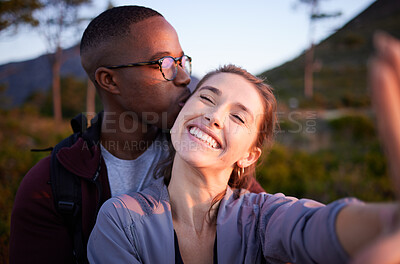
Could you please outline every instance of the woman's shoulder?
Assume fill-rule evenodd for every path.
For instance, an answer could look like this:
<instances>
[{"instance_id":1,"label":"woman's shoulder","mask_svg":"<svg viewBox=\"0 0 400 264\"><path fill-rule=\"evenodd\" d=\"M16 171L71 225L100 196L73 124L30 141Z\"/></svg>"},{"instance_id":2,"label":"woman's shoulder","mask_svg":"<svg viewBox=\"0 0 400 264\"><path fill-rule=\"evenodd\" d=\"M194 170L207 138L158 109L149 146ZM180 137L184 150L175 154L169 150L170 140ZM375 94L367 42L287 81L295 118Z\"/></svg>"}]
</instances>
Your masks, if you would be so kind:
<instances>
[{"instance_id":1,"label":"woman's shoulder","mask_svg":"<svg viewBox=\"0 0 400 264\"><path fill-rule=\"evenodd\" d=\"M294 197L284 195L283 193L270 194L265 192L259 193L252 193L245 189L230 189L229 187L226 193L225 198L227 204L239 204L242 206L248 205L250 206L257 205L261 206L265 204L283 203L294 202L298 201L298 199Z\"/></svg>"}]
</instances>

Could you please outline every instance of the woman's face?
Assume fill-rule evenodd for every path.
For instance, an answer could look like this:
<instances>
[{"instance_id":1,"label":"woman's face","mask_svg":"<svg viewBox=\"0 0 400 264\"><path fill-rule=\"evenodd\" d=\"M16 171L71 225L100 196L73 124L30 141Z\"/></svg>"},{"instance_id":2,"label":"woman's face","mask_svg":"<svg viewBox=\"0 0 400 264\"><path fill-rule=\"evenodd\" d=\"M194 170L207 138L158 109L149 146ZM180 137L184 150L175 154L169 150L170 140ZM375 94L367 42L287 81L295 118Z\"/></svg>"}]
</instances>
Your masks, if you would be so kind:
<instances>
[{"instance_id":1,"label":"woman's face","mask_svg":"<svg viewBox=\"0 0 400 264\"><path fill-rule=\"evenodd\" d=\"M245 167L256 161L261 153L260 149L255 147L255 142L258 135L258 129L263 116L263 102L255 86L241 76L231 73L217 73L202 84L187 102L179 114L171 131L172 142L177 154L188 163L195 167L204 167L218 169L232 169L236 162Z\"/></svg>"}]
</instances>

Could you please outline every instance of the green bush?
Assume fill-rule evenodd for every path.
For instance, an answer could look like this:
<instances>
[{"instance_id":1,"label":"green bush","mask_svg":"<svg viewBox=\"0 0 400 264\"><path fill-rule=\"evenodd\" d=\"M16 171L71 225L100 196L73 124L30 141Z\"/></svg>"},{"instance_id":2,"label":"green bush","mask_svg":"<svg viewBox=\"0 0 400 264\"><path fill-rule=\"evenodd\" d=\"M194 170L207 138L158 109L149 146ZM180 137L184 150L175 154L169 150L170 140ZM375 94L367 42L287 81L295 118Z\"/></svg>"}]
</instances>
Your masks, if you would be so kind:
<instances>
[{"instance_id":1,"label":"green bush","mask_svg":"<svg viewBox=\"0 0 400 264\"><path fill-rule=\"evenodd\" d=\"M11 212L15 196L19 185L23 177L32 166L39 160L49 154L49 152L37 153L32 153L29 149L36 148L43 148L53 146L58 142L60 138L63 138L70 133L69 125L67 122L57 127L53 124L53 120L49 118L43 118L31 113L29 109L23 109L25 110L1 111L2 118L0 120L0 192L0 263L8 263L8 252L9 236Z\"/></svg>"},{"instance_id":2,"label":"green bush","mask_svg":"<svg viewBox=\"0 0 400 264\"><path fill-rule=\"evenodd\" d=\"M326 203L343 197L354 196L366 201L386 201L395 199L394 192L388 173L386 160L377 137L372 119L364 115L349 115L330 120L317 120L317 133L328 135L329 144L320 144L320 149L304 148L304 144L298 144L298 140L303 134L299 133L291 134L285 134L286 139L277 138L283 143L276 142L268 154L264 155L263 162L258 165L257 178L266 191L272 193L281 192L287 195L315 199ZM282 122L283 128L290 128L289 124ZM328 126L323 126L325 121Z\"/></svg>"}]
</instances>

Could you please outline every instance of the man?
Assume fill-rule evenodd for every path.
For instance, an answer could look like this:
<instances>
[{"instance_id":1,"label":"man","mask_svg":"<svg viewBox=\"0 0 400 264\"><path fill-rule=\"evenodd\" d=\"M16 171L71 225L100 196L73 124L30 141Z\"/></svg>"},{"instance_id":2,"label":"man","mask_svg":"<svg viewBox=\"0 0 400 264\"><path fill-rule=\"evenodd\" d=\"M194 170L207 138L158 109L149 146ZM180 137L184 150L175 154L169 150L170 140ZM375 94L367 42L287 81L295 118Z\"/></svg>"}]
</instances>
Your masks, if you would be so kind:
<instances>
[{"instance_id":1,"label":"man","mask_svg":"<svg viewBox=\"0 0 400 264\"><path fill-rule=\"evenodd\" d=\"M171 127L180 110L190 95L187 86L190 82L191 58L185 55L180 45L176 31L159 13L148 8L136 6L121 6L103 12L89 24L83 35L81 43L81 63L95 86L103 105L104 114L99 114L92 122L91 126L74 145L60 149L57 154L58 162L66 169L77 176L81 182L82 202L81 217L84 249L95 222L98 208L107 198L133 190L139 191L151 183L155 165L167 155L167 140L165 134L159 131ZM23 179L16 196L11 220L10 263L72 263L82 258L73 254L73 227L68 226L55 207L50 181L50 157L47 157L34 166Z\"/></svg>"}]
</instances>

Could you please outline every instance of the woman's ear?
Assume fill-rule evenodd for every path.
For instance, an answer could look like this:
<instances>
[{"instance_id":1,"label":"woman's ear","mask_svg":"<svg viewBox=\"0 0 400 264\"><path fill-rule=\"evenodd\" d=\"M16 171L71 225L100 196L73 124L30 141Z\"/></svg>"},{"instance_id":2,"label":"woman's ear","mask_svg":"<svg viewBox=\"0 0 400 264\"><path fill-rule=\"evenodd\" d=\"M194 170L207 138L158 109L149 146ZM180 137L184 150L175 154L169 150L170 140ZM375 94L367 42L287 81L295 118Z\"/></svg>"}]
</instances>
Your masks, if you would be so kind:
<instances>
[{"instance_id":1,"label":"woman's ear","mask_svg":"<svg viewBox=\"0 0 400 264\"><path fill-rule=\"evenodd\" d=\"M114 80L114 71L105 67L99 67L95 72L95 79L100 88L104 90L113 94L120 94L120 91Z\"/></svg>"},{"instance_id":2,"label":"woman's ear","mask_svg":"<svg viewBox=\"0 0 400 264\"><path fill-rule=\"evenodd\" d=\"M243 168L247 167L256 162L261 155L262 152L260 148L259 147L255 147L250 151L242 158L237 162L238 166Z\"/></svg>"}]
</instances>

